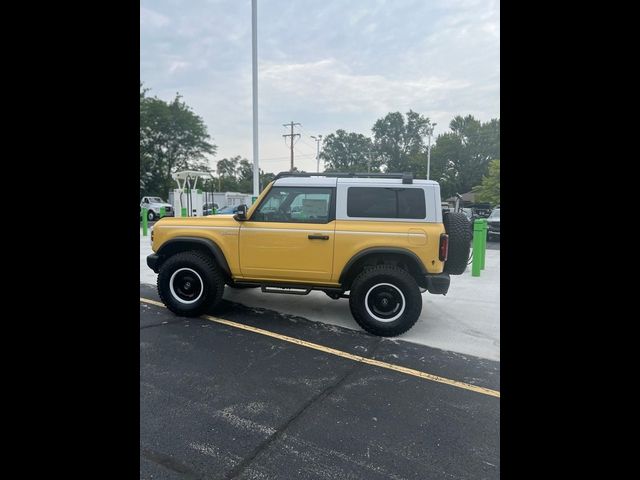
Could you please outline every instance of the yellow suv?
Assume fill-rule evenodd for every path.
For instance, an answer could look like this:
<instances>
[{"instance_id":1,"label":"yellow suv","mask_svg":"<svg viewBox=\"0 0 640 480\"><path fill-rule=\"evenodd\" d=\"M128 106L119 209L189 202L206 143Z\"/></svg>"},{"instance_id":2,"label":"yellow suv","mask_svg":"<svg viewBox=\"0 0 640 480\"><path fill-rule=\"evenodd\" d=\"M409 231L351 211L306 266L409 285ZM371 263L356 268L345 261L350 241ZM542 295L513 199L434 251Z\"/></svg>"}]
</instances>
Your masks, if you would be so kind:
<instances>
[{"instance_id":1,"label":"yellow suv","mask_svg":"<svg viewBox=\"0 0 640 480\"><path fill-rule=\"evenodd\" d=\"M250 208L243 205L235 215L160 219L152 230L152 254L147 257L147 263L157 274L158 293L168 309L181 316L197 316L216 306L221 300L225 285L234 288L260 287L263 292L305 295L312 290L321 290L333 299L348 298L353 316L362 328L375 335L394 336L405 332L415 324L422 310L422 293L447 294L451 274L462 274L467 267L470 244L470 224L464 213L442 211L439 184L434 181L413 179L412 174L313 174L281 173L266 188Z\"/></svg>"}]
</instances>

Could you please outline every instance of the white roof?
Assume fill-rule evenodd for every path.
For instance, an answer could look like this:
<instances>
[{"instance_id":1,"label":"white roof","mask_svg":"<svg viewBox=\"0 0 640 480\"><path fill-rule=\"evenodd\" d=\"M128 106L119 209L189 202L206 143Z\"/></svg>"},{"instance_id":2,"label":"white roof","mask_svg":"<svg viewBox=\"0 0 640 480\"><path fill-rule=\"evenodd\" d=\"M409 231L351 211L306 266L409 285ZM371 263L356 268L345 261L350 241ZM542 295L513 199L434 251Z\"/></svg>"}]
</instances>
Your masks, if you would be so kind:
<instances>
[{"instance_id":1,"label":"white roof","mask_svg":"<svg viewBox=\"0 0 640 480\"><path fill-rule=\"evenodd\" d=\"M335 177L311 176L313 177L284 177L276 180L274 186L331 186L335 187L338 179Z\"/></svg>"},{"instance_id":2,"label":"white roof","mask_svg":"<svg viewBox=\"0 0 640 480\"><path fill-rule=\"evenodd\" d=\"M284 177L276 180L274 186L324 186L333 187L339 184L376 186L381 185L403 185L401 178L369 178L347 177L335 177L312 176L308 177ZM421 186L430 185L437 185L437 182L430 180L414 179L412 184Z\"/></svg>"},{"instance_id":3,"label":"white roof","mask_svg":"<svg viewBox=\"0 0 640 480\"><path fill-rule=\"evenodd\" d=\"M209 178L213 178L210 172L206 172L194 171L184 170L186 171L177 172L172 174L172 178L175 180L186 180L189 176L192 180L199 177L203 178L205 177Z\"/></svg>"}]
</instances>

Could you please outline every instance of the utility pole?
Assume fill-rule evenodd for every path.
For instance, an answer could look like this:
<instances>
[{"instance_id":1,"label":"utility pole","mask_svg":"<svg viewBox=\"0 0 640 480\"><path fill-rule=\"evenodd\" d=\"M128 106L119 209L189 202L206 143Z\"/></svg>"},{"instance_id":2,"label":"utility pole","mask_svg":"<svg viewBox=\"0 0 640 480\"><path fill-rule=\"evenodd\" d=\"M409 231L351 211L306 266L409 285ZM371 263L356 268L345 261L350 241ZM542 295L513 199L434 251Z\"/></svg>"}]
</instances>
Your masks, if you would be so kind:
<instances>
[{"instance_id":1,"label":"utility pole","mask_svg":"<svg viewBox=\"0 0 640 480\"><path fill-rule=\"evenodd\" d=\"M257 0L252 0L252 88L253 116L253 197L258 197L260 192L259 189L259 164L258 141L258 90L257 77L258 73L257 62Z\"/></svg>"},{"instance_id":2,"label":"utility pole","mask_svg":"<svg viewBox=\"0 0 640 480\"><path fill-rule=\"evenodd\" d=\"M294 138L296 137L300 137L300 134L294 134L294 126L297 125L302 125L299 123L294 123L293 121L289 123L291 124L283 124L284 128L285 127L289 126L291 128L291 132L292 133L283 135L284 138L285 136L285 145L286 143L286 137L291 137L290 152L291 150L291 164L290 171L293 172L294 170Z\"/></svg>"},{"instance_id":3,"label":"utility pole","mask_svg":"<svg viewBox=\"0 0 640 480\"><path fill-rule=\"evenodd\" d=\"M427 132L428 136L428 155L427 176L427 180L431 179L430 178L430 162L431 142L431 138L433 134L434 128L437 124L438 123L433 123L428 128Z\"/></svg>"},{"instance_id":4,"label":"utility pole","mask_svg":"<svg viewBox=\"0 0 640 480\"><path fill-rule=\"evenodd\" d=\"M310 136L316 141L317 147L317 152L316 156L317 164L317 173L319 173L319 147L322 137L322 135L318 135L317 137L315 136Z\"/></svg>"}]
</instances>

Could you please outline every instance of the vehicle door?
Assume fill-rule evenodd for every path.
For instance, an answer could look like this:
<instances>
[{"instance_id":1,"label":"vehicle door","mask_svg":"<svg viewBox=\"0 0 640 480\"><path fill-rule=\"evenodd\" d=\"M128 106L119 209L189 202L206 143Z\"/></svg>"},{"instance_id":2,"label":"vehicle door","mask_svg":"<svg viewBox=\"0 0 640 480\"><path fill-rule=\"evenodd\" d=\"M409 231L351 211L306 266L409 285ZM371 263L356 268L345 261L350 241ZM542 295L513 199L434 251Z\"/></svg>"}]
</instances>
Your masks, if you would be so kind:
<instances>
[{"instance_id":1,"label":"vehicle door","mask_svg":"<svg viewBox=\"0 0 640 480\"><path fill-rule=\"evenodd\" d=\"M332 275L333 251L335 236L335 187L280 187L274 186L248 220L241 223L239 238L240 269L243 277L255 279L272 279L281 281L306 282L329 282Z\"/></svg>"}]
</instances>

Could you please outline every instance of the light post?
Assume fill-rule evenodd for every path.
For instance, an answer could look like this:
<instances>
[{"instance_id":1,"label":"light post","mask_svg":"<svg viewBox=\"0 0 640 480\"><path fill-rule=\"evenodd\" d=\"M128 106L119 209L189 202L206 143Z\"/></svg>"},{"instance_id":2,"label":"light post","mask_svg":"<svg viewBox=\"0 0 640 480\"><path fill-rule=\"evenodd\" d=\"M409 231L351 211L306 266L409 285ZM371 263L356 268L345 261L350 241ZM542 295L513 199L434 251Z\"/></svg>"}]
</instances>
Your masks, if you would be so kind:
<instances>
[{"instance_id":1,"label":"light post","mask_svg":"<svg viewBox=\"0 0 640 480\"><path fill-rule=\"evenodd\" d=\"M431 179L430 178L430 164L431 142L431 138L433 134L434 128L437 124L438 123L433 123L428 128L427 132L428 138L428 154L427 175L427 180Z\"/></svg>"},{"instance_id":2,"label":"light post","mask_svg":"<svg viewBox=\"0 0 640 480\"><path fill-rule=\"evenodd\" d=\"M317 147L316 159L317 161L317 173L319 173L319 145L321 141L322 137L322 135L318 135L317 137L315 136L310 136L316 141Z\"/></svg>"},{"instance_id":3,"label":"light post","mask_svg":"<svg viewBox=\"0 0 640 480\"><path fill-rule=\"evenodd\" d=\"M259 170L258 133L258 84L257 77L258 73L257 60L257 0L251 0L252 12L252 85L253 119L253 201L259 196Z\"/></svg>"}]
</instances>

